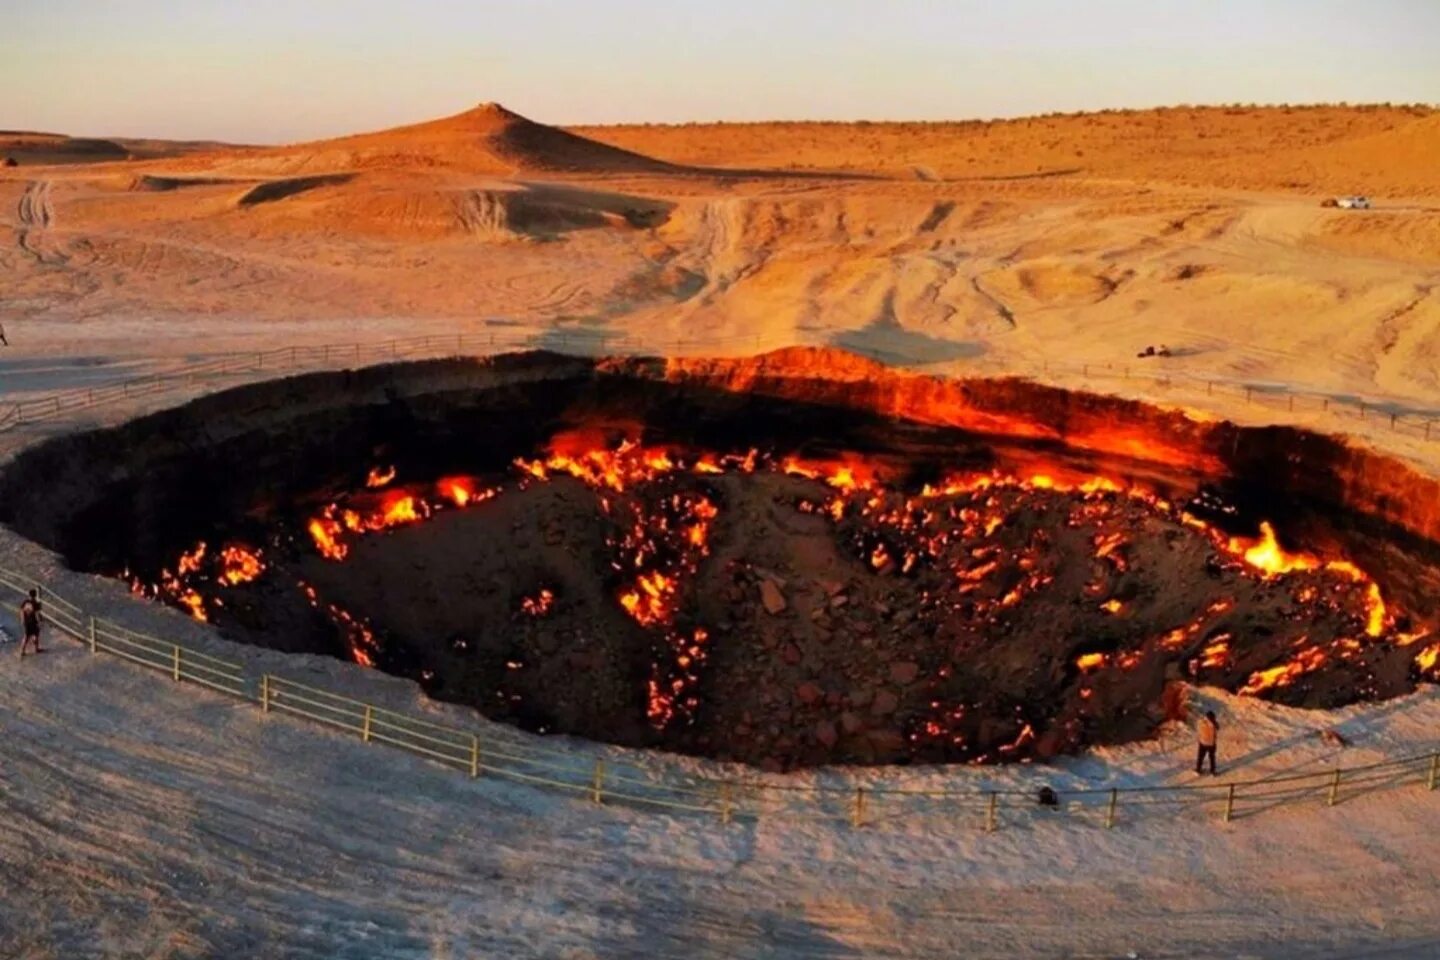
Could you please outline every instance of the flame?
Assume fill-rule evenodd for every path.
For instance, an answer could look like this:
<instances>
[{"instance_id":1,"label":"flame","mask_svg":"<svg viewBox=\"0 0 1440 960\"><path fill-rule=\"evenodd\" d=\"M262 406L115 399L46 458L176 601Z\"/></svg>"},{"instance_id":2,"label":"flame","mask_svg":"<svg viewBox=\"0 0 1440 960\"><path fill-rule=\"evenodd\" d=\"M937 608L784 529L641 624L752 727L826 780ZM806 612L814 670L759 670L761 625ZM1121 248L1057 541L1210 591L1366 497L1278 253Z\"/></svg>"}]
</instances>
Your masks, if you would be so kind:
<instances>
[{"instance_id":1,"label":"flame","mask_svg":"<svg viewBox=\"0 0 1440 960\"><path fill-rule=\"evenodd\" d=\"M265 568L260 552L238 544L234 544L224 547L219 556L221 567L219 578L223 585L233 586L254 581L262 574Z\"/></svg>"},{"instance_id":2,"label":"flame","mask_svg":"<svg viewBox=\"0 0 1440 960\"><path fill-rule=\"evenodd\" d=\"M1440 665L1440 642L1429 646L1416 655L1414 662L1421 674L1434 678L1437 674L1437 665Z\"/></svg>"},{"instance_id":3,"label":"flame","mask_svg":"<svg viewBox=\"0 0 1440 960\"><path fill-rule=\"evenodd\" d=\"M554 600L554 594L549 588L543 588L533 597L524 597L521 604L522 612L533 617L542 617L551 610Z\"/></svg>"},{"instance_id":4,"label":"flame","mask_svg":"<svg viewBox=\"0 0 1440 960\"><path fill-rule=\"evenodd\" d=\"M200 594L193 589L187 588L177 594L175 598L181 605L185 607L192 617L201 622L208 622L208 617L204 605L204 601Z\"/></svg>"},{"instance_id":5,"label":"flame","mask_svg":"<svg viewBox=\"0 0 1440 960\"><path fill-rule=\"evenodd\" d=\"M334 520L333 515L324 515L310 519L307 525L307 529L319 553L326 558L335 561L343 561L348 554L348 546L340 540L342 529L340 523Z\"/></svg>"},{"instance_id":6,"label":"flame","mask_svg":"<svg viewBox=\"0 0 1440 960\"><path fill-rule=\"evenodd\" d=\"M1264 579L1273 579L1284 574L1300 571L1324 570L1339 575L1364 586L1365 592L1366 620L1365 633L1371 637L1381 637L1392 621L1378 585L1359 567L1345 559L1323 560L1308 553L1291 553L1281 548L1271 523L1261 522L1259 539L1231 537L1224 545L1225 549L1259 571Z\"/></svg>"},{"instance_id":7,"label":"flame","mask_svg":"<svg viewBox=\"0 0 1440 960\"><path fill-rule=\"evenodd\" d=\"M1263 521L1260 525L1260 537L1256 539L1233 537L1227 542L1227 548L1231 553L1241 557L1250 566L1260 571L1267 579L1291 572L1317 569L1322 565L1317 558L1305 553L1290 553L1284 550L1278 542L1273 526Z\"/></svg>"},{"instance_id":8,"label":"flame","mask_svg":"<svg viewBox=\"0 0 1440 960\"><path fill-rule=\"evenodd\" d=\"M202 562L206 554L207 545L202 540L191 552L182 553L177 562L177 575L183 577L199 571Z\"/></svg>"},{"instance_id":9,"label":"flame","mask_svg":"<svg viewBox=\"0 0 1440 960\"><path fill-rule=\"evenodd\" d=\"M385 467L374 467L369 470L366 480L366 488L379 488L387 485L394 480L397 474L396 468L392 465Z\"/></svg>"},{"instance_id":10,"label":"flame","mask_svg":"<svg viewBox=\"0 0 1440 960\"><path fill-rule=\"evenodd\" d=\"M1109 659L1107 655L1103 653L1090 653L1079 656L1076 661L1077 668L1084 672L1090 672L1099 669L1107 664Z\"/></svg>"},{"instance_id":11,"label":"flame","mask_svg":"<svg viewBox=\"0 0 1440 960\"><path fill-rule=\"evenodd\" d=\"M1202 651L1202 666L1209 668L1223 668L1229 663L1230 650L1228 642L1230 638L1229 633L1222 633L1214 638Z\"/></svg>"},{"instance_id":12,"label":"flame","mask_svg":"<svg viewBox=\"0 0 1440 960\"><path fill-rule=\"evenodd\" d=\"M1274 688L1287 686L1303 675L1318 669L1326 663L1328 659L1324 650L1312 645L1302 647L1291 660L1253 673L1239 692L1243 695L1255 695ZM1297 644L1303 644L1307 638L1301 637Z\"/></svg>"},{"instance_id":13,"label":"flame","mask_svg":"<svg viewBox=\"0 0 1440 960\"><path fill-rule=\"evenodd\" d=\"M441 497L462 508L472 503L498 495L499 491L494 489L478 490L474 480L467 477L446 477L436 483L437 491Z\"/></svg>"},{"instance_id":14,"label":"flame","mask_svg":"<svg viewBox=\"0 0 1440 960\"><path fill-rule=\"evenodd\" d=\"M303 580L296 584L311 606L324 612L330 620L342 629L352 661L366 668L375 668L380 646L378 640L368 625L337 605L322 600L313 586Z\"/></svg>"}]
</instances>

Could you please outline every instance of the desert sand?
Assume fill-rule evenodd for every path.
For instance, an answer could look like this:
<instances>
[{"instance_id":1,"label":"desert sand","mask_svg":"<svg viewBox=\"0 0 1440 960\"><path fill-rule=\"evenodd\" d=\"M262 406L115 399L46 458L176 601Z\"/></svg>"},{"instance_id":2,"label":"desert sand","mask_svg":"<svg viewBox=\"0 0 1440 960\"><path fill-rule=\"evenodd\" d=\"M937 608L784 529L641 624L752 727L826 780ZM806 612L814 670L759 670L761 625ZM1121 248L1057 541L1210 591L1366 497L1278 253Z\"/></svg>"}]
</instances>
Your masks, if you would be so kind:
<instances>
[{"instance_id":1,"label":"desert sand","mask_svg":"<svg viewBox=\"0 0 1440 960\"><path fill-rule=\"evenodd\" d=\"M1186 375L1281 382L1339 394L1388 394L1423 406L1434 390L1440 235L1440 113L1411 107L1187 108L957 124L797 124L595 128L566 133L488 103L453 117L379 133L273 148L176 149L171 157L0 169L0 215L11 236L0 252L0 315L14 336L10 358L63 351L79 356L191 351L202 324L208 349L245 349L282 331L315 342L512 324L543 332L703 345L723 353L794 342L835 345L920 362L964 361L1026 371L1054 361L1112 363L1162 341L1178 354L1169 367ZM1373 211L1322 209L1321 199L1339 193L1370 194Z\"/></svg>"},{"instance_id":2,"label":"desert sand","mask_svg":"<svg viewBox=\"0 0 1440 960\"><path fill-rule=\"evenodd\" d=\"M711 124L555 130L488 103L451 118L321 142L265 148L2 134L19 165L0 169L0 319L13 345L0 349L0 401L119 379L206 354L445 332L506 331L507 342L630 346L731 354L794 343L833 345L943 372L1015 372L1079 380L1073 366L1133 363L1145 345L1168 345L1167 373L1341 399L1368 396L1421 416L1440 414L1440 113L1423 107L1206 107L941 124ZM0 875L16 893L0 909L0 945L15 955L560 956L1413 956L1436 950L1434 796L1417 789L1278 811L1224 827L1193 817L1143 819L1112 832L1047 823L987 835L943 816L867 829L778 822L727 829L707 821L597 809L517 785L463 777L163 682L55 639L57 652L2 672L1 816L19 825L0 846ZM1235 724L1228 744L1243 776L1274 776L1435 748L1433 688L1400 700L1331 716L1354 745L1341 751L1318 740L1313 715L1205 693ZM170 611L126 597L123 585L62 571L53 555L0 530L0 565L27 570L123 622L261 664L282 664L338 690L490 731L484 721L423 699L412 685L333 660L296 661L227 643ZM1167 782L1188 743L1104 750L1046 771L1064 785L1098 787ZM1158 398L1207 414L1268 421L1289 415L1178 387ZM1436 447L1395 436L1371 421L1322 421L1437 469ZM996 773L895 773L913 787L1038 783L1028 768ZM1326 196L1367 193L1371 211L1325 209ZM1102 379L1088 385L1155 398L1148 383ZM583 763L603 747L568 743Z\"/></svg>"}]
</instances>

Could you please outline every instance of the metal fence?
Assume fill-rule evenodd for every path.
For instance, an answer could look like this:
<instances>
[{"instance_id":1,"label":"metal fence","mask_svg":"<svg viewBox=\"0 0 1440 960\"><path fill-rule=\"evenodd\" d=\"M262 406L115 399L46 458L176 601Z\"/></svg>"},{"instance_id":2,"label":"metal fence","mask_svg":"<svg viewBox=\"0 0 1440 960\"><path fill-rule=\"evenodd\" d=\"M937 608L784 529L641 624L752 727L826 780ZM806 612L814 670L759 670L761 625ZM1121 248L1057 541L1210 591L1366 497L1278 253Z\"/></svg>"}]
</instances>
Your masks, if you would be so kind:
<instances>
[{"instance_id":1,"label":"metal fence","mask_svg":"<svg viewBox=\"0 0 1440 960\"><path fill-rule=\"evenodd\" d=\"M1031 787L999 789L917 789L893 783L884 769L832 769L817 774L813 783L779 782L744 776L698 776L661 757L642 767L619 750L555 748L509 728L480 730L438 724L272 673L255 674L244 665L127 628L91 614L51 591L42 594L47 622L97 654L113 655L181 683L191 683L254 704L264 713L296 716L370 743L397 748L474 778L498 777L585 801L714 818L726 824L739 819L779 818L843 823L859 829L923 815L990 832L1043 817L1062 817L1109 828L1144 816L1198 813L1225 822L1296 803L1336 804L1362 795L1409 785L1433 792L1440 777L1440 752L1412 755L1364 765L1239 781L1179 785L1165 784L1103 788L1055 788L1055 805L1036 803L1043 778L1037 774ZM0 567L0 590L21 598L34 583L27 575ZM969 770L953 774L956 779L981 775Z\"/></svg>"},{"instance_id":2,"label":"metal fence","mask_svg":"<svg viewBox=\"0 0 1440 960\"><path fill-rule=\"evenodd\" d=\"M917 789L889 783L870 772L834 770L815 775L815 784L691 775L675 764L660 771L598 748L588 753L543 746L515 731L479 733L436 724L269 673L257 676L243 666L90 615L53 593L45 594L47 620L91 649L258 705L262 711L300 717L370 742L398 748L474 777L500 777L599 803L655 808L730 820L779 816L847 822L857 827L920 815L942 815L990 831L1036 816L1064 815L1114 826L1117 821L1156 812L1204 811L1225 821L1295 802L1322 801L1332 805L1360 794L1410 784L1434 790L1440 770L1440 752L1403 757L1363 766L1227 783L1056 789L1057 805L1038 806L1035 797L1041 781L1022 789ZM754 336L679 340L666 344L607 335L565 337L503 328L493 331L314 346L297 346L211 358L104 386L69 390L0 407L0 431L197 384L208 386L261 374L333 368L337 365L487 354L516 349L547 349L579 355L754 353L795 343ZM1406 408L1402 401L1353 398L1191 377L1129 364L1056 364L1040 361L1039 378L1077 376L1088 382L1103 378L1145 382L1154 388L1186 387L1291 411L1315 410L1365 421L1379 417L1393 430L1430 440L1434 421L1428 412ZM889 364L926 364L928 356L872 347L858 351ZM30 584L26 576L0 568L0 588L21 594ZM978 373L1007 374L980 359L964 362Z\"/></svg>"},{"instance_id":3,"label":"metal fence","mask_svg":"<svg viewBox=\"0 0 1440 960\"><path fill-rule=\"evenodd\" d=\"M508 326L485 331L334 344L284 347L263 351L234 353L186 363L164 371L96 387L72 388L0 406L0 434L22 425L53 420L64 415L203 384L213 386L255 378L260 375L333 369L338 366L443 357L484 356L511 350L544 349L579 356L621 355L752 354L788 346L829 346L842 348L888 364L920 368L961 367L966 375L1027 377L1042 381L1079 382L1093 388L1105 381L1144 385L1149 395L1160 398L1175 390L1237 400L1278 413L1315 414L1360 422L1426 441L1440 441L1440 409L1420 406L1406 398L1379 395L1363 397L1270 383L1220 379L1189 374L1176 367L1174 358L1155 357L1133 362L1059 363L1042 358L1019 362L983 356L937 360L934 344L883 343L880 338L847 340L844 335L798 336L791 332L763 335L681 338L665 341L602 331L529 331Z\"/></svg>"}]
</instances>

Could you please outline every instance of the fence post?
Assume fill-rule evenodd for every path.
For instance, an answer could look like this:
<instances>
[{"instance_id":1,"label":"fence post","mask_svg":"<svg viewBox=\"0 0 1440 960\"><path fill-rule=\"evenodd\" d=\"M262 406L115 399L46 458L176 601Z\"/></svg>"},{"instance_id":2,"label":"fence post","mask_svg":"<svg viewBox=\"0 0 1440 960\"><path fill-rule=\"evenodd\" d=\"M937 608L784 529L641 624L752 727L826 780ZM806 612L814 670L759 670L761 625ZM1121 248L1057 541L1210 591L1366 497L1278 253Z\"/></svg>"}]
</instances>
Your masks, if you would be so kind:
<instances>
[{"instance_id":1,"label":"fence post","mask_svg":"<svg viewBox=\"0 0 1440 960\"><path fill-rule=\"evenodd\" d=\"M1233 783L1228 786L1226 801L1223 818L1223 822L1231 822L1233 816L1234 804L1236 791L1236 787Z\"/></svg>"},{"instance_id":2,"label":"fence post","mask_svg":"<svg viewBox=\"0 0 1440 960\"><path fill-rule=\"evenodd\" d=\"M858 785L855 792L854 803L852 814L852 827L858 828L864 825L864 788Z\"/></svg>"},{"instance_id":3,"label":"fence post","mask_svg":"<svg viewBox=\"0 0 1440 960\"><path fill-rule=\"evenodd\" d=\"M728 781L722 781L720 785L721 817L722 824L727 825L731 822L732 811L731 786Z\"/></svg>"},{"instance_id":4,"label":"fence post","mask_svg":"<svg viewBox=\"0 0 1440 960\"><path fill-rule=\"evenodd\" d=\"M1294 411L1295 396L1291 393L1288 397L1288 408L1290 412Z\"/></svg>"},{"instance_id":5,"label":"fence post","mask_svg":"<svg viewBox=\"0 0 1440 960\"><path fill-rule=\"evenodd\" d=\"M172 671L173 679L178 682L181 678L181 648L177 645L173 645L173 666Z\"/></svg>"},{"instance_id":6,"label":"fence post","mask_svg":"<svg viewBox=\"0 0 1440 960\"><path fill-rule=\"evenodd\" d=\"M996 831L998 820L997 812L998 802L998 793L992 791L989 796L986 818L985 829L986 833L992 833Z\"/></svg>"},{"instance_id":7,"label":"fence post","mask_svg":"<svg viewBox=\"0 0 1440 960\"><path fill-rule=\"evenodd\" d=\"M88 635L90 652L94 655L97 651L97 630L95 618L91 615L88 622Z\"/></svg>"},{"instance_id":8,"label":"fence post","mask_svg":"<svg viewBox=\"0 0 1440 960\"><path fill-rule=\"evenodd\" d=\"M1342 769L1337 766L1334 773L1327 800L1327 806L1334 806L1337 801L1339 788L1341 779Z\"/></svg>"},{"instance_id":9,"label":"fence post","mask_svg":"<svg viewBox=\"0 0 1440 960\"><path fill-rule=\"evenodd\" d=\"M1213 381L1206 380L1207 391L1207 395L1213 394L1213 388L1214 384Z\"/></svg>"},{"instance_id":10,"label":"fence post","mask_svg":"<svg viewBox=\"0 0 1440 960\"><path fill-rule=\"evenodd\" d=\"M364 712L362 732L362 741L368 743L371 739L371 734L373 715L373 707L366 703Z\"/></svg>"},{"instance_id":11,"label":"fence post","mask_svg":"<svg viewBox=\"0 0 1440 960\"><path fill-rule=\"evenodd\" d=\"M592 787L592 802L597 805L603 804L603 791L604 763L603 759L597 758L594 768Z\"/></svg>"},{"instance_id":12,"label":"fence post","mask_svg":"<svg viewBox=\"0 0 1440 960\"><path fill-rule=\"evenodd\" d=\"M1110 795L1105 824L1107 829L1113 828L1115 820L1116 809L1118 801L1118 789L1112 788Z\"/></svg>"},{"instance_id":13,"label":"fence post","mask_svg":"<svg viewBox=\"0 0 1440 960\"><path fill-rule=\"evenodd\" d=\"M478 735L472 734L471 739L470 764L470 774L471 778L478 778L480 771L480 748Z\"/></svg>"},{"instance_id":14,"label":"fence post","mask_svg":"<svg viewBox=\"0 0 1440 960\"><path fill-rule=\"evenodd\" d=\"M271 697L270 686L270 674L263 674L261 680L261 698L262 712L267 714L270 710L270 701Z\"/></svg>"},{"instance_id":15,"label":"fence post","mask_svg":"<svg viewBox=\"0 0 1440 960\"><path fill-rule=\"evenodd\" d=\"M1427 789L1431 791L1435 790L1437 782L1437 775L1440 775L1440 753L1432 753L1427 784Z\"/></svg>"},{"instance_id":16,"label":"fence post","mask_svg":"<svg viewBox=\"0 0 1440 960\"><path fill-rule=\"evenodd\" d=\"M1390 424L1392 431L1396 429L1397 414L1392 412L1390 416Z\"/></svg>"},{"instance_id":17,"label":"fence post","mask_svg":"<svg viewBox=\"0 0 1440 960\"><path fill-rule=\"evenodd\" d=\"M1245 386L1245 398L1247 404L1251 403L1252 395L1252 388L1249 386Z\"/></svg>"},{"instance_id":18,"label":"fence post","mask_svg":"<svg viewBox=\"0 0 1440 960\"><path fill-rule=\"evenodd\" d=\"M1359 407L1360 405L1360 417L1362 421L1365 420L1366 412L1366 405L1364 401L1361 401Z\"/></svg>"},{"instance_id":19,"label":"fence post","mask_svg":"<svg viewBox=\"0 0 1440 960\"><path fill-rule=\"evenodd\" d=\"M1330 397L1326 397L1322 399L1322 411L1328 413L1330 401Z\"/></svg>"}]
</instances>

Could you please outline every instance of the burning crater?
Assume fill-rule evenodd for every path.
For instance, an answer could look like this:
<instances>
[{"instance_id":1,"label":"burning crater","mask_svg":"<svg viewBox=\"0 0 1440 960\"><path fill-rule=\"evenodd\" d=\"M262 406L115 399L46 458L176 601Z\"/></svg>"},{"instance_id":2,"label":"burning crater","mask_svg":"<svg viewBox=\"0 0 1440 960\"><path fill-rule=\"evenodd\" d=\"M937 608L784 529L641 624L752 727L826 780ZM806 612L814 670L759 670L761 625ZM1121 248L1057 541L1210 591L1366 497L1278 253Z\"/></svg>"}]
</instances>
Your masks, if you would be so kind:
<instances>
[{"instance_id":1,"label":"burning crater","mask_svg":"<svg viewBox=\"0 0 1440 960\"><path fill-rule=\"evenodd\" d=\"M988 762L1039 758L1148 735L1161 719L1166 681L1184 675L1234 691L1318 709L1399 695L1436 673L1440 647L1431 636L1440 526L1436 483L1395 462L1304 431L1198 422L1139 404L1012 381L950 382L896 373L841 353L797 350L740 361L580 360L540 354L410 364L301 377L236 389L110 430L60 439L22 454L0 479L0 520L63 553L72 566L127 578L135 591L181 607L235 639L288 650L329 653L418 680L432 697L473 704L488 716L524 727L788 768L829 763Z\"/></svg>"}]
</instances>

